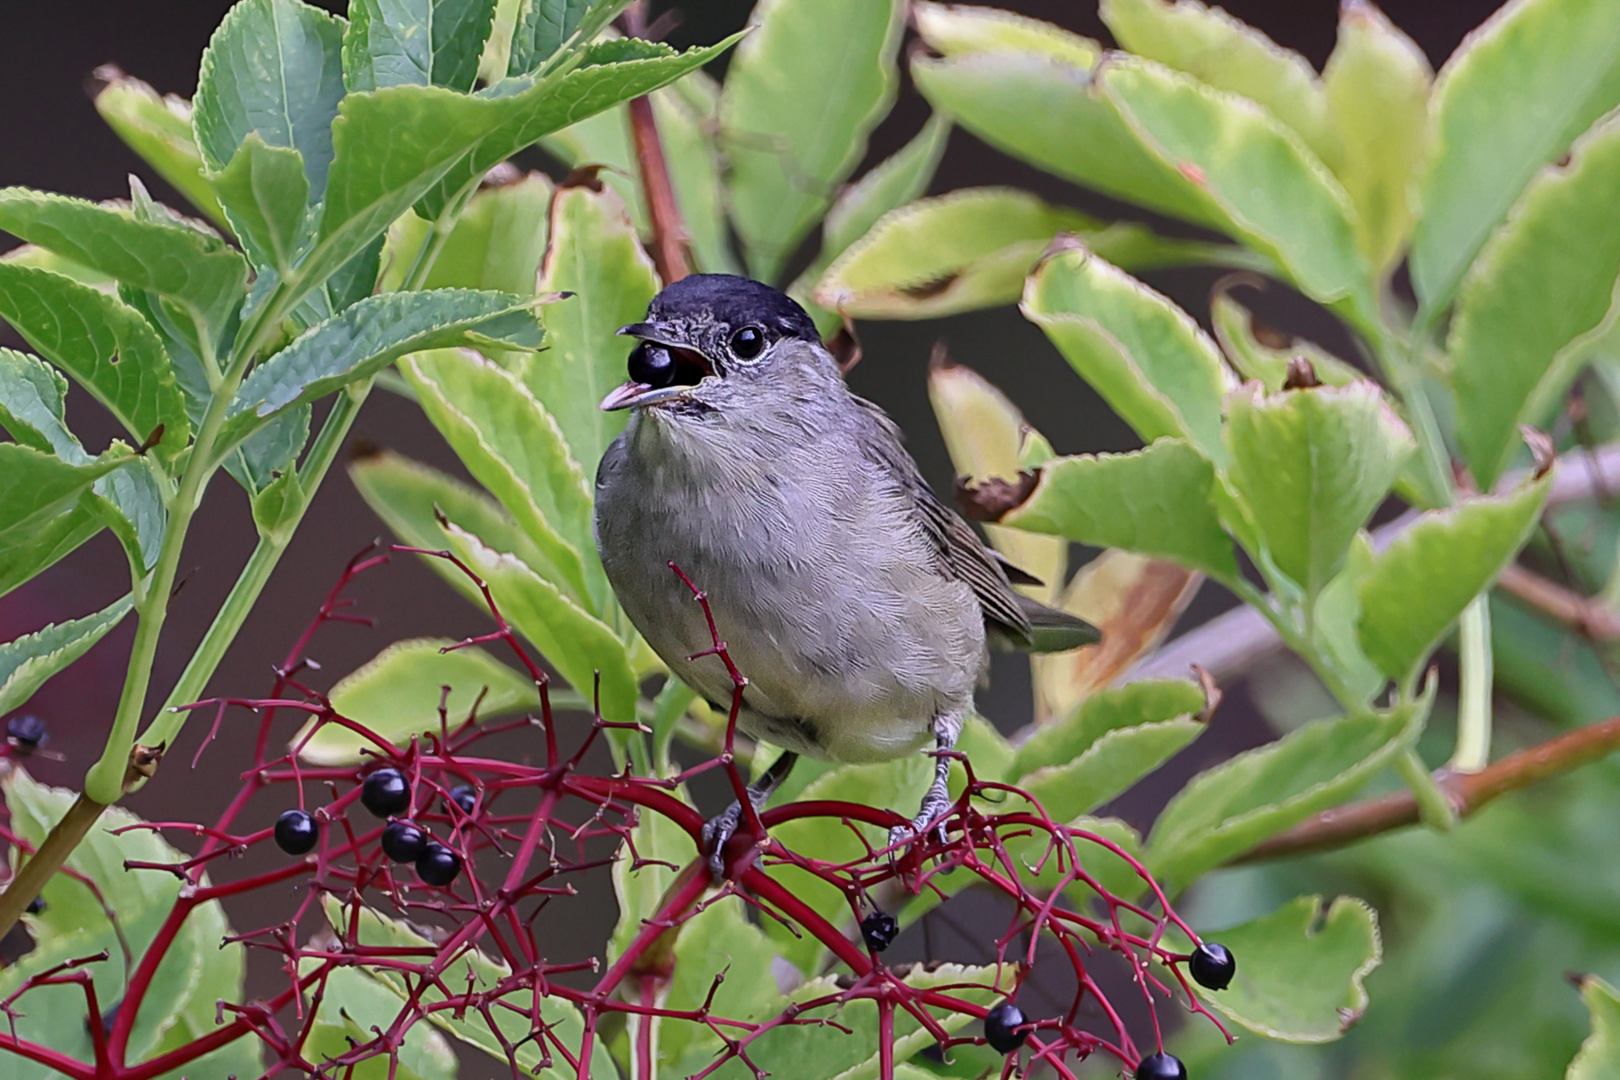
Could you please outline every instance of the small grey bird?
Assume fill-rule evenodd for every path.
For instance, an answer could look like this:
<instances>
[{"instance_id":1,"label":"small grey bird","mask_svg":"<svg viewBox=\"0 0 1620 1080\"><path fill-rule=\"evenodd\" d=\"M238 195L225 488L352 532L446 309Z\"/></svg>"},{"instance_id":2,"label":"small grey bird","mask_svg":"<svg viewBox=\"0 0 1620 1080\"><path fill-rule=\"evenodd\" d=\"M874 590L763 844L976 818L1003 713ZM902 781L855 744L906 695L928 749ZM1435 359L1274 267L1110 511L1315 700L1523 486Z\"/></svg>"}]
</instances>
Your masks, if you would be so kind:
<instances>
[{"instance_id":1,"label":"small grey bird","mask_svg":"<svg viewBox=\"0 0 1620 1080\"><path fill-rule=\"evenodd\" d=\"M757 808L783 780L800 754L840 762L872 762L955 744L987 662L986 639L1037 651L1062 651L1100 640L1095 627L1019 595L1011 583L1034 580L1006 563L928 489L892 422L877 406L851 393L804 308L772 287L731 274L689 275L663 290L650 304L647 320L618 331L639 340L627 360L630 379L601 402L602 410L633 409L627 427L604 454L596 477L595 539L608 578L631 621L678 677L724 712L734 689L720 658L694 655L711 648L710 630L689 591L668 568L673 561L706 593L720 635L748 681L737 726L785 751L749 792ZM910 830L897 829L891 843L923 832L946 807L949 760L943 757ZM705 828L705 842L716 877L723 872L722 849L741 819L736 803Z\"/></svg>"}]
</instances>

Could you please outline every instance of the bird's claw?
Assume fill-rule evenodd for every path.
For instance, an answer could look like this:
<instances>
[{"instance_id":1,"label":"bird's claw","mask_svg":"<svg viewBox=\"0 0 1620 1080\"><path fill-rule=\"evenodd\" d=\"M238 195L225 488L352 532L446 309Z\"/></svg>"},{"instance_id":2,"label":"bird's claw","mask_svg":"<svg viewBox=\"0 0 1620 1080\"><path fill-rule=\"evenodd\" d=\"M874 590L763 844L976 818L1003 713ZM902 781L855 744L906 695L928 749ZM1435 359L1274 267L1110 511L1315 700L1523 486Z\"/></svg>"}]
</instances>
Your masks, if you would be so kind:
<instances>
[{"instance_id":1,"label":"bird's claw","mask_svg":"<svg viewBox=\"0 0 1620 1080\"><path fill-rule=\"evenodd\" d=\"M702 829L703 850L707 853L707 860L712 877L717 881L724 879L726 867L724 853L725 848L741 823L742 808L740 803L734 801L725 811L705 823Z\"/></svg>"},{"instance_id":2,"label":"bird's claw","mask_svg":"<svg viewBox=\"0 0 1620 1080\"><path fill-rule=\"evenodd\" d=\"M902 848L913 843L926 834L931 833L934 840L942 846L947 842L945 819L937 810L930 810L922 813L907 824L891 827L888 834L888 844L896 856Z\"/></svg>"}]
</instances>

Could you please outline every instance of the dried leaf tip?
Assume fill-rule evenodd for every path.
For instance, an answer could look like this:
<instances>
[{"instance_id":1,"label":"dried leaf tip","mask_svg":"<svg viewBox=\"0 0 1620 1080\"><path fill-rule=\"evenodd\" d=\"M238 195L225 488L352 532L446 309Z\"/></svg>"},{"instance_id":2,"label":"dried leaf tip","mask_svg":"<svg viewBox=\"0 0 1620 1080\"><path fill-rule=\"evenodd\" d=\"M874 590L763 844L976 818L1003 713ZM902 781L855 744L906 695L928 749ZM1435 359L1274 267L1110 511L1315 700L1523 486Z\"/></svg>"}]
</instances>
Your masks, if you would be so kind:
<instances>
[{"instance_id":1,"label":"dried leaf tip","mask_svg":"<svg viewBox=\"0 0 1620 1080\"><path fill-rule=\"evenodd\" d=\"M1519 431L1531 453L1535 465L1534 479L1539 480L1551 470L1557 458L1556 448L1550 436L1546 433L1530 425L1519 425Z\"/></svg>"},{"instance_id":2,"label":"dried leaf tip","mask_svg":"<svg viewBox=\"0 0 1620 1080\"><path fill-rule=\"evenodd\" d=\"M1291 391L1315 388L1322 385L1312 362L1303 355L1295 355L1288 360L1283 385L1283 391Z\"/></svg>"},{"instance_id":3,"label":"dried leaf tip","mask_svg":"<svg viewBox=\"0 0 1620 1080\"><path fill-rule=\"evenodd\" d=\"M997 477L988 478L978 483L959 477L956 483L957 502L965 517L971 520L991 523L1000 521L1004 516L1025 503L1033 493L1040 479L1037 472L1027 470L1019 472L1016 483Z\"/></svg>"}]
</instances>

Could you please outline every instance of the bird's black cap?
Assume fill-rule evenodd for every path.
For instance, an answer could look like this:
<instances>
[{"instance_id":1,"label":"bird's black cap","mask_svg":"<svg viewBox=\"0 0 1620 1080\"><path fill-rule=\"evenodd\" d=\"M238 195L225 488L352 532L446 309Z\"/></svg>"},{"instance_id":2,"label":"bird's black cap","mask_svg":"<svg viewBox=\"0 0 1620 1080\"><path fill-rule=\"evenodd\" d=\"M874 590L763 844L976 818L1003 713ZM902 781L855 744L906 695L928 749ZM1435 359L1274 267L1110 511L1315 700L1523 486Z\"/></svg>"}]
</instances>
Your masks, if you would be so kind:
<instances>
[{"instance_id":1,"label":"bird's black cap","mask_svg":"<svg viewBox=\"0 0 1620 1080\"><path fill-rule=\"evenodd\" d=\"M648 316L654 322L677 321L703 316L733 328L754 324L762 326L774 336L798 338L817 343L822 340L814 322L802 306L775 288L742 276L726 274L694 274L671 284L656 296L649 307Z\"/></svg>"}]
</instances>

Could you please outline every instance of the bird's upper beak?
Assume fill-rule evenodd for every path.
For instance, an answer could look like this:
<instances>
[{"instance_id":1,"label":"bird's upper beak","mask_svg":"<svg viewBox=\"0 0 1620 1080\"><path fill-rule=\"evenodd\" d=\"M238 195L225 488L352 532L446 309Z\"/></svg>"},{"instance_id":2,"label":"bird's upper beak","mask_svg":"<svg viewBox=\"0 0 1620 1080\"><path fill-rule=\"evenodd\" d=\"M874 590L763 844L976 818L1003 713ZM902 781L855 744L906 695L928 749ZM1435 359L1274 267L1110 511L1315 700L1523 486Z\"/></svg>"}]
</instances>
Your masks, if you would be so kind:
<instances>
[{"instance_id":1,"label":"bird's upper beak","mask_svg":"<svg viewBox=\"0 0 1620 1080\"><path fill-rule=\"evenodd\" d=\"M680 396L691 389L690 385L679 384L658 388L631 379L612 390L601 402L599 408L603 411L614 411L653 404ZM617 334L680 349L690 350L691 346L680 332L671 327L650 321L626 325L618 330Z\"/></svg>"}]
</instances>

